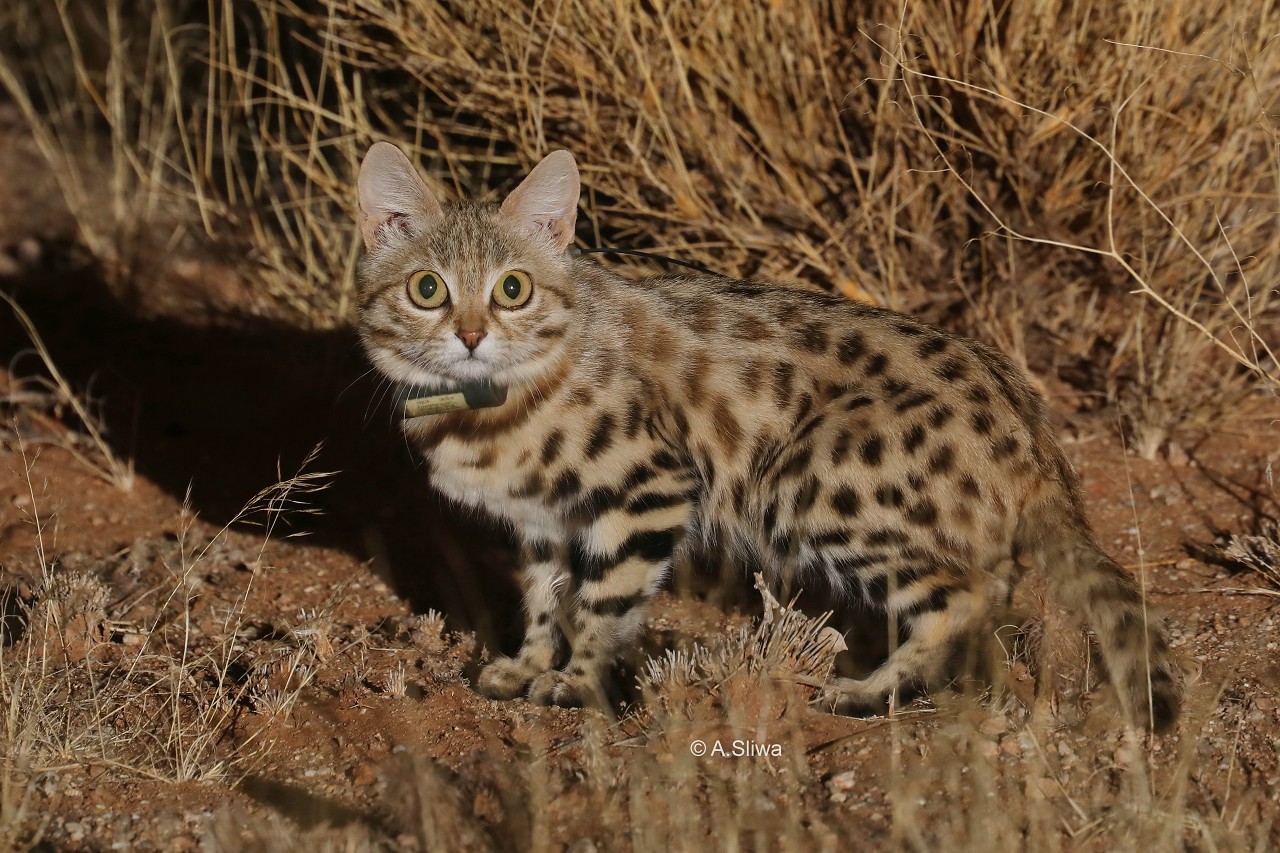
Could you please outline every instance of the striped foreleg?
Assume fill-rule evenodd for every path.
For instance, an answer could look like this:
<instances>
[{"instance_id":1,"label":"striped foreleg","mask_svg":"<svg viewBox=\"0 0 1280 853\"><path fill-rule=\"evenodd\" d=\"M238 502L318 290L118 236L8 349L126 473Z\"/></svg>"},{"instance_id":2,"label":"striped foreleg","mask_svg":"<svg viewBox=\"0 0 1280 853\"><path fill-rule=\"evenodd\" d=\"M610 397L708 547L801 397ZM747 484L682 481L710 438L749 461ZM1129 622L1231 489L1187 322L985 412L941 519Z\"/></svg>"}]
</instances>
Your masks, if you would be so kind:
<instances>
[{"instance_id":1,"label":"striped foreleg","mask_svg":"<svg viewBox=\"0 0 1280 853\"><path fill-rule=\"evenodd\" d=\"M530 684L529 699L542 704L577 706L585 704L606 705L600 684L614 660L619 646L633 636L640 626L644 607L665 578L692 513L692 487L674 477L658 477L617 502L591 523L572 543L569 562L577 585L570 641L572 654L562 671L545 671Z\"/></svg>"},{"instance_id":2,"label":"striped foreleg","mask_svg":"<svg viewBox=\"0 0 1280 853\"><path fill-rule=\"evenodd\" d=\"M562 638L558 617L564 592L570 583L566 549L541 541L529 541L523 548L523 563L522 586L527 629L521 648L514 657L499 657L484 668L479 676L478 689L483 695L496 699L510 699L522 695L527 685L538 675L551 669Z\"/></svg>"}]
</instances>

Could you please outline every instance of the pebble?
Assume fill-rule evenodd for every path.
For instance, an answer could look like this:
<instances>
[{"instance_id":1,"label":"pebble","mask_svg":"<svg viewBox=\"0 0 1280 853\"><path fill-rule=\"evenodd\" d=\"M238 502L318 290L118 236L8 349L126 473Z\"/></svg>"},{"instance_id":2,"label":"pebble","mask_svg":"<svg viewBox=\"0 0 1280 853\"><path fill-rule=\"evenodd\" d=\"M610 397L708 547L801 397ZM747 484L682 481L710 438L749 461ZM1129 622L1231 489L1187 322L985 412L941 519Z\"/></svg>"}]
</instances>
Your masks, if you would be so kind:
<instances>
[{"instance_id":1,"label":"pebble","mask_svg":"<svg viewBox=\"0 0 1280 853\"><path fill-rule=\"evenodd\" d=\"M1003 734L1007 728L1006 719L1002 717L993 716L981 723L979 730L982 734L989 735L994 735Z\"/></svg>"},{"instance_id":2,"label":"pebble","mask_svg":"<svg viewBox=\"0 0 1280 853\"><path fill-rule=\"evenodd\" d=\"M351 779L356 785L363 786L368 786L374 784L378 778L377 770L372 764L364 762L354 766L350 771Z\"/></svg>"},{"instance_id":3,"label":"pebble","mask_svg":"<svg viewBox=\"0 0 1280 853\"><path fill-rule=\"evenodd\" d=\"M27 237L18 242L16 248L18 257L21 261L29 266L34 266L40 261L43 255L43 248L39 240L33 237Z\"/></svg>"},{"instance_id":4,"label":"pebble","mask_svg":"<svg viewBox=\"0 0 1280 853\"><path fill-rule=\"evenodd\" d=\"M839 773L831 777L827 783L831 801L837 803L845 802L858 788L859 782L857 771L850 770Z\"/></svg>"}]
</instances>

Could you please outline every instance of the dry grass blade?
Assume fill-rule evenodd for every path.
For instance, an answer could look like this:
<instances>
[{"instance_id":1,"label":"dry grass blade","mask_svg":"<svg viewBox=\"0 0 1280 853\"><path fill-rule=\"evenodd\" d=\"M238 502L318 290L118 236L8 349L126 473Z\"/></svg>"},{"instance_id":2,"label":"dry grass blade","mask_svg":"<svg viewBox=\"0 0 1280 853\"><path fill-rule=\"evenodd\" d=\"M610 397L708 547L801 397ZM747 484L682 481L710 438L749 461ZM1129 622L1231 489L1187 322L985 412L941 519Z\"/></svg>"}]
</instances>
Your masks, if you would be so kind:
<instances>
[{"instance_id":1,"label":"dry grass blade","mask_svg":"<svg viewBox=\"0 0 1280 853\"><path fill-rule=\"evenodd\" d=\"M114 452L102 433L95 418L91 415L86 406L74 392L69 383L58 369L48 349L31 319L12 297L0 290L0 297L9 305L41 359L62 398L70 407L92 440L101 457L101 461L88 458L69 445L66 449L91 470L116 487L127 490L132 487L134 480L134 470L131 462L121 460Z\"/></svg>"}]
</instances>

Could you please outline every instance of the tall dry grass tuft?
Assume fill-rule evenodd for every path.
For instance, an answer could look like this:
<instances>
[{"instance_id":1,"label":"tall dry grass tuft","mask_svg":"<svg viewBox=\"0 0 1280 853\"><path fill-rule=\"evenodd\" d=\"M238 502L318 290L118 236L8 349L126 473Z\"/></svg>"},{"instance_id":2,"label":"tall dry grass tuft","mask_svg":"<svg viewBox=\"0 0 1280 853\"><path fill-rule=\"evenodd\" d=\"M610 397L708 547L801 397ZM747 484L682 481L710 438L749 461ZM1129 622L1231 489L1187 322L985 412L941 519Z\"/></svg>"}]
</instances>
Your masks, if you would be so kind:
<instances>
[{"instance_id":1,"label":"tall dry grass tuft","mask_svg":"<svg viewBox=\"0 0 1280 853\"><path fill-rule=\"evenodd\" d=\"M1138 450L1150 457L1177 427L1210 425L1261 382L1277 388L1275 280L1280 262L1277 90L1280 9L1228 0L1168 6L1145 0L1100 4L1046 0L1003 6L980 0L797 4L624 3L587 0L517 5L486 0L460 6L438 0L281 0L256 6L152 0L138 16L113 0L100 7L26 7L6 13L0 79L23 107L96 254L120 259L116 236L126 232L167 245L208 242L228 249L255 282L253 310L284 312L300 322L327 326L350 318L350 280L359 245L351 225L355 166L371 139L391 138L410 149L446 194L493 192L552 147L568 147L582 159L588 241L644 246L684 256L730 274L799 279L914 313L990 339L1036 369L1074 384L1088 405L1112 403L1127 415ZM105 192L90 179L105 162L112 177Z\"/></svg>"}]
</instances>

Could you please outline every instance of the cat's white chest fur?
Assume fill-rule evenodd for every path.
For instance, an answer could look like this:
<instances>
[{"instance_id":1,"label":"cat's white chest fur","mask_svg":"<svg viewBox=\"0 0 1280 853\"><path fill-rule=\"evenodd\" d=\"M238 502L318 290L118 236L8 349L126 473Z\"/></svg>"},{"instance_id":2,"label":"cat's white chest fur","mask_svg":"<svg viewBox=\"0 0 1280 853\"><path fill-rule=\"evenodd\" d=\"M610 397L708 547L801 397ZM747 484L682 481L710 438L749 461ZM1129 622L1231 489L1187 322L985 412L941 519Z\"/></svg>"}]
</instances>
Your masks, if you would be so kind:
<instances>
[{"instance_id":1,"label":"cat's white chest fur","mask_svg":"<svg viewBox=\"0 0 1280 853\"><path fill-rule=\"evenodd\" d=\"M554 538L562 533L563 523L540 496L527 497L514 494L512 475L514 465L500 453L486 465L477 465L480 454L492 449L480 447L446 436L426 452L431 465L431 480L435 488L447 497L466 506L484 510L539 538Z\"/></svg>"}]
</instances>

